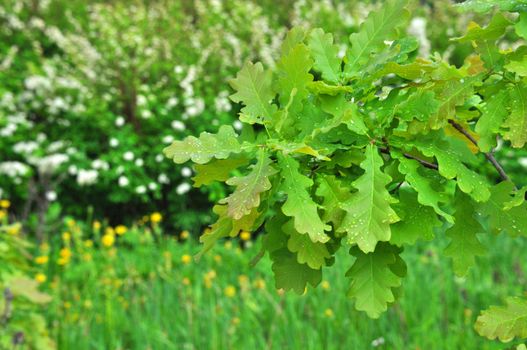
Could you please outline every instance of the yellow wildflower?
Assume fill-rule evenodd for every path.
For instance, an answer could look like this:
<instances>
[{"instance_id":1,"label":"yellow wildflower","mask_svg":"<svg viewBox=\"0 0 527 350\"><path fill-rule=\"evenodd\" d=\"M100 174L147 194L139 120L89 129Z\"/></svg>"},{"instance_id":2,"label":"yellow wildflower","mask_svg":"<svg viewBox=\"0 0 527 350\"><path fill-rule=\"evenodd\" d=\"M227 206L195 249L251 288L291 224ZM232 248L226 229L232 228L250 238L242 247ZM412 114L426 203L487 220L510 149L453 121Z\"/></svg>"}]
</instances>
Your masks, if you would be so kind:
<instances>
[{"instance_id":1,"label":"yellow wildflower","mask_svg":"<svg viewBox=\"0 0 527 350\"><path fill-rule=\"evenodd\" d=\"M0 220L1 220L7 216L7 214L5 210L0 210Z\"/></svg>"},{"instance_id":2,"label":"yellow wildflower","mask_svg":"<svg viewBox=\"0 0 527 350\"><path fill-rule=\"evenodd\" d=\"M322 289L325 290L329 290L330 288L330 283L327 281L322 281L321 286Z\"/></svg>"},{"instance_id":3,"label":"yellow wildflower","mask_svg":"<svg viewBox=\"0 0 527 350\"><path fill-rule=\"evenodd\" d=\"M240 235L240 237L243 241L247 241L250 240L251 236L251 233L247 231L242 231Z\"/></svg>"},{"instance_id":4,"label":"yellow wildflower","mask_svg":"<svg viewBox=\"0 0 527 350\"><path fill-rule=\"evenodd\" d=\"M238 276L238 280L239 284L243 286L247 284L249 280L249 279L245 274L244 276L243 274Z\"/></svg>"},{"instance_id":5,"label":"yellow wildflower","mask_svg":"<svg viewBox=\"0 0 527 350\"><path fill-rule=\"evenodd\" d=\"M227 241L224 243L224 247L227 249L231 249L232 247L232 241Z\"/></svg>"},{"instance_id":6,"label":"yellow wildflower","mask_svg":"<svg viewBox=\"0 0 527 350\"><path fill-rule=\"evenodd\" d=\"M93 246L93 241L89 239L85 241L84 242L84 246L87 248L92 248Z\"/></svg>"},{"instance_id":7,"label":"yellow wildflower","mask_svg":"<svg viewBox=\"0 0 527 350\"><path fill-rule=\"evenodd\" d=\"M127 227L123 225L117 225L119 226L115 227L115 233L119 235L124 235L127 231Z\"/></svg>"},{"instance_id":8,"label":"yellow wildflower","mask_svg":"<svg viewBox=\"0 0 527 350\"><path fill-rule=\"evenodd\" d=\"M230 285L228 285L224 290L224 294L229 298L231 298L235 296L236 294L236 290L234 286Z\"/></svg>"},{"instance_id":9,"label":"yellow wildflower","mask_svg":"<svg viewBox=\"0 0 527 350\"><path fill-rule=\"evenodd\" d=\"M76 223L75 220L71 219L69 219L66 224L67 224L68 227L71 228L75 227Z\"/></svg>"},{"instance_id":10,"label":"yellow wildflower","mask_svg":"<svg viewBox=\"0 0 527 350\"><path fill-rule=\"evenodd\" d=\"M150 215L150 221L154 224L156 224L162 221L162 216L159 212L155 212Z\"/></svg>"},{"instance_id":11,"label":"yellow wildflower","mask_svg":"<svg viewBox=\"0 0 527 350\"><path fill-rule=\"evenodd\" d=\"M48 243L44 242L45 243L40 244L39 248L41 251L48 252L50 248Z\"/></svg>"},{"instance_id":12,"label":"yellow wildflower","mask_svg":"<svg viewBox=\"0 0 527 350\"><path fill-rule=\"evenodd\" d=\"M66 309L70 309L71 307L71 303L67 301L63 303L64 308Z\"/></svg>"},{"instance_id":13,"label":"yellow wildflower","mask_svg":"<svg viewBox=\"0 0 527 350\"><path fill-rule=\"evenodd\" d=\"M106 247L111 247L114 245L115 241L115 236L112 234L108 234L108 233L104 235L103 236L101 239L102 244Z\"/></svg>"},{"instance_id":14,"label":"yellow wildflower","mask_svg":"<svg viewBox=\"0 0 527 350\"><path fill-rule=\"evenodd\" d=\"M21 224L17 223L17 224L12 225L7 228L7 233L11 235L15 236L19 234L21 229Z\"/></svg>"},{"instance_id":15,"label":"yellow wildflower","mask_svg":"<svg viewBox=\"0 0 527 350\"><path fill-rule=\"evenodd\" d=\"M49 260L48 256L46 256L42 255L44 256L39 256L35 258L35 263L39 265L43 265L47 263Z\"/></svg>"},{"instance_id":16,"label":"yellow wildflower","mask_svg":"<svg viewBox=\"0 0 527 350\"><path fill-rule=\"evenodd\" d=\"M71 250L67 248L64 248L59 251L59 253L60 257L69 260L71 258L72 254Z\"/></svg>"},{"instance_id":17,"label":"yellow wildflower","mask_svg":"<svg viewBox=\"0 0 527 350\"><path fill-rule=\"evenodd\" d=\"M187 239L189 236L189 231L185 230L180 233L180 238L183 240Z\"/></svg>"},{"instance_id":18,"label":"yellow wildflower","mask_svg":"<svg viewBox=\"0 0 527 350\"><path fill-rule=\"evenodd\" d=\"M214 257L214 261L217 263L221 263L222 259L220 255L215 255Z\"/></svg>"},{"instance_id":19,"label":"yellow wildflower","mask_svg":"<svg viewBox=\"0 0 527 350\"><path fill-rule=\"evenodd\" d=\"M90 309L94 306L93 305L92 301L88 299L89 300L85 300L84 302L84 306L86 309Z\"/></svg>"},{"instance_id":20,"label":"yellow wildflower","mask_svg":"<svg viewBox=\"0 0 527 350\"><path fill-rule=\"evenodd\" d=\"M241 320L237 317L234 317L231 322L233 326L235 326L239 325L240 321Z\"/></svg>"},{"instance_id":21,"label":"yellow wildflower","mask_svg":"<svg viewBox=\"0 0 527 350\"><path fill-rule=\"evenodd\" d=\"M191 256L187 254L186 254L182 256L181 261L184 265L189 264L192 260Z\"/></svg>"},{"instance_id":22,"label":"yellow wildflower","mask_svg":"<svg viewBox=\"0 0 527 350\"><path fill-rule=\"evenodd\" d=\"M115 233L114 229L112 227L108 226L107 228L106 226L105 233L107 235L114 235Z\"/></svg>"},{"instance_id":23,"label":"yellow wildflower","mask_svg":"<svg viewBox=\"0 0 527 350\"><path fill-rule=\"evenodd\" d=\"M331 308L327 308L324 312L325 317L330 318L332 318L334 315L334 313L332 309Z\"/></svg>"},{"instance_id":24,"label":"yellow wildflower","mask_svg":"<svg viewBox=\"0 0 527 350\"><path fill-rule=\"evenodd\" d=\"M263 278L259 278L254 281L254 287L258 289L264 289L266 286L265 280L261 279Z\"/></svg>"},{"instance_id":25,"label":"yellow wildflower","mask_svg":"<svg viewBox=\"0 0 527 350\"><path fill-rule=\"evenodd\" d=\"M82 259L87 262L91 261L92 259L92 255L88 253L84 253L86 254L83 254Z\"/></svg>"},{"instance_id":26,"label":"yellow wildflower","mask_svg":"<svg viewBox=\"0 0 527 350\"><path fill-rule=\"evenodd\" d=\"M42 273L38 273L35 277L35 279L38 283L42 283L46 282L47 278L47 276L46 275Z\"/></svg>"},{"instance_id":27,"label":"yellow wildflower","mask_svg":"<svg viewBox=\"0 0 527 350\"><path fill-rule=\"evenodd\" d=\"M92 225L93 229L97 231L101 228L101 224L100 222L96 220L97 221L94 221Z\"/></svg>"},{"instance_id":28,"label":"yellow wildflower","mask_svg":"<svg viewBox=\"0 0 527 350\"><path fill-rule=\"evenodd\" d=\"M9 200L5 199L4 200L0 200L0 207L4 209L8 209L11 205L11 202Z\"/></svg>"},{"instance_id":29,"label":"yellow wildflower","mask_svg":"<svg viewBox=\"0 0 527 350\"><path fill-rule=\"evenodd\" d=\"M183 285L187 285L186 286L190 285L190 282L189 278L185 277L182 279L182 281Z\"/></svg>"},{"instance_id":30,"label":"yellow wildflower","mask_svg":"<svg viewBox=\"0 0 527 350\"><path fill-rule=\"evenodd\" d=\"M64 242L69 242L71 239L71 235L68 231L62 233L62 238Z\"/></svg>"},{"instance_id":31,"label":"yellow wildflower","mask_svg":"<svg viewBox=\"0 0 527 350\"><path fill-rule=\"evenodd\" d=\"M211 279L214 279L217 275L215 271L216 270L209 270L211 271L207 272L206 276Z\"/></svg>"}]
</instances>

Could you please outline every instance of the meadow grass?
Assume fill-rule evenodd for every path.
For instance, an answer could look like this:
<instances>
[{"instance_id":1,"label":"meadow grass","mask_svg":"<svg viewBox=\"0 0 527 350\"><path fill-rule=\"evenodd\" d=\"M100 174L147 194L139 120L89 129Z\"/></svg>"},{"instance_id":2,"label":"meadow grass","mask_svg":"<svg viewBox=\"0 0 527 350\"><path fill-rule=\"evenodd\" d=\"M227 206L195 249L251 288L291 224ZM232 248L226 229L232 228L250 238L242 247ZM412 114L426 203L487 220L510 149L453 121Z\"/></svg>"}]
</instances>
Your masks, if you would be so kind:
<instances>
[{"instance_id":1,"label":"meadow grass","mask_svg":"<svg viewBox=\"0 0 527 350\"><path fill-rule=\"evenodd\" d=\"M402 253L408 265L408 274L404 282L404 296L377 320L371 320L364 314L354 310L353 301L345 297L350 281L343 276L353 261L344 248L337 256L335 267L325 271L323 281L317 289L310 288L301 296L275 290L269 258L265 257L254 267L249 266L251 259L258 254L259 241L227 241L219 244L198 262L191 258L201 247L192 239L171 238L162 235L156 226L153 230L142 228L130 229L113 243L105 246L101 237L88 242L75 234L65 242L57 240L43 249L51 258L38 268L49 277L43 285L55 298L47 313L59 349L366 349L370 348L391 349L504 349L504 344L479 337L472 328L479 310L500 302L506 295L520 295L524 286L527 261L523 256L526 246L525 241L510 239L504 236L484 238L488 253L464 279L454 277L449 261L440 254L447 241L440 238L435 244L423 243ZM64 255L64 247L70 251L69 261L56 264Z\"/></svg>"}]
</instances>

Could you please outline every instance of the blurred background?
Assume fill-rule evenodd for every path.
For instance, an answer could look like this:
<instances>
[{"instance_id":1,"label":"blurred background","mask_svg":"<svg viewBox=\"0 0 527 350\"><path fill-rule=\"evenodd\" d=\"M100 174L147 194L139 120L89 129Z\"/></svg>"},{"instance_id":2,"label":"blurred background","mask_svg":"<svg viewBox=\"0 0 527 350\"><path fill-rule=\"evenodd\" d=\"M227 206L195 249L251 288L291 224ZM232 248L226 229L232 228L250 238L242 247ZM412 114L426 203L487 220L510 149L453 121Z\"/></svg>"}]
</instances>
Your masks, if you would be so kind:
<instances>
[{"instance_id":1,"label":"blurred background","mask_svg":"<svg viewBox=\"0 0 527 350\"><path fill-rule=\"evenodd\" d=\"M228 83L246 60L260 61L267 67L273 67L284 35L291 26L318 27L333 33L343 55L349 44L347 38L371 12L383 5L382 1L327 0L323 1L295 0L111 0L1 0L0 5L0 223L4 241L0 241L0 286L4 291L0 304L15 302L10 322L0 323L0 349L16 346L44 349L199 349L286 348L327 349L376 347L390 349L499 349L502 345L480 339L471 328L479 309L525 285L526 260L521 258L525 243L487 237L487 245L494 247L467 279L454 279L449 263L438 257L446 242L420 246L404 255L410 267L403 300L376 322L353 310L352 303L341 297L347 288L343 275L350 263L341 258L318 289L304 296L284 295L274 289L270 268L266 259L252 269L248 263L258 252L254 236L247 232L195 263L191 258L199 249L197 238L212 220L212 202L224 197L229 189L217 183L203 189L192 188L193 167L176 165L162 155L162 149L174 140L205 131L215 132L224 123L240 129L236 116L241 107L228 99L232 91ZM455 46L447 39L461 35L471 20L487 21L469 14L460 14L449 0L414 2L408 32L420 41L420 56L440 55L459 66L471 50L470 44ZM527 150L513 151L502 145L496 155L518 185L526 184ZM493 169L482 163L481 172L494 177Z\"/></svg>"}]
</instances>

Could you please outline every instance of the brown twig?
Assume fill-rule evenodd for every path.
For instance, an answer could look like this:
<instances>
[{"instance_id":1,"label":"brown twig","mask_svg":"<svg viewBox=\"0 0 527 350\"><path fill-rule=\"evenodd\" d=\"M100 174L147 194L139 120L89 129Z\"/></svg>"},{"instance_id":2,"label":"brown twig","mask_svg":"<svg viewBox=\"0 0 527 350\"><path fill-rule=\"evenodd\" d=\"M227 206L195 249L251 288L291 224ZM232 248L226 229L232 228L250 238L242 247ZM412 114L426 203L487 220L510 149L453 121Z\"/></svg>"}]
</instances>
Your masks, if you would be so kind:
<instances>
[{"instance_id":1,"label":"brown twig","mask_svg":"<svg viewBox=\"0 0 527 350\"><path fill-rule=\"evenodd\" d=\"M490 163L494 166L503 181L511 181L509 177L505 172L502 166L497 161L492 153L482 152ZM475 145L479 148L477 142L472 135L459 124L450 118L448 121L454 128L465 136L469 140Z\"/></svg>"},{"instance_id":2,"label":"brown twig","mask_svg":"<svg viewBox=\"0 0 527 350\"><path fill-rule=\"evenodd\" d=\"M429 168L434 170L438 170L438 165L427 161L412 155L408 153L403 153L403 156L406 158L415 160L422 164L424 167ZM390 154L390 152L388 148L380 148L381 153L388 154Z\"/></svg>"}]
</instances>

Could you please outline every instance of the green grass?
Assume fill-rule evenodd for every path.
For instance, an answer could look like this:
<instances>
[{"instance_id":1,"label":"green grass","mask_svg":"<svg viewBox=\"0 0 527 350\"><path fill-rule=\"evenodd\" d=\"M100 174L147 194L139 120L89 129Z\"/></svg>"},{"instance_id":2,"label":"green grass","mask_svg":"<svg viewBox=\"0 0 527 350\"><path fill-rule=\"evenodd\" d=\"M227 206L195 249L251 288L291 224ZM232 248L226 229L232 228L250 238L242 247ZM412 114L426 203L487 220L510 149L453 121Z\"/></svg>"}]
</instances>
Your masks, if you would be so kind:
<instances>
[{"instance_id":1,"label":"green grass","mask_svg":"<svg viewBox=\"0 0 527 350\"><path fill-rule=\"evenodd\" d=\"M525 284L526 259L521 256L527 246L525 240L513 240L503 236L486 238L485 243L489 250L488 256L478 260L478 266L464 279L454 278L449 261L440 254L447 241L440 239L403 252L408 266L408 274L404 281L404 296L377 320L371 320L364 314L354 310L353 301L345 297L349 282L343 275L353 260L344 249L338 255L334 266L324 272L325 288L309 289L303 297L290 293L282 295L274 289L269 259L265 256L253 269L248 264L258 251L259 241L251 247L238 249L238 240L226 245L221 244L197 262L182 264L182 255L195 254L200 246L191 240L180 244L174 239L161 239L159 235L149 235L141 229L128 231L118 242L117 248L85 248L78 238L72 242L73 259L66 267L55 266L56 252L52 249L50 264L43 268L50 277L45 286L56 299L47 312L59 349L363 349L372 348L372 341L381 338L385 340L379 349L504 349L504 344L479 337L472 328L480 309L500 302L506 295L520 295ZM236 294L229 298L225 291L228 286L235 287ZM207 288L205 280L212 272L216 274ZM80 257L87 254L93 258L89 261Z\"/></svg>"}]
</instances>

